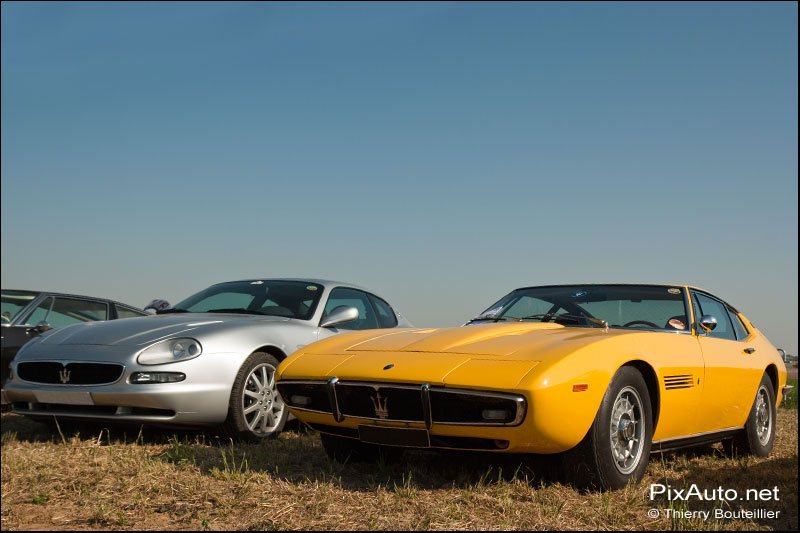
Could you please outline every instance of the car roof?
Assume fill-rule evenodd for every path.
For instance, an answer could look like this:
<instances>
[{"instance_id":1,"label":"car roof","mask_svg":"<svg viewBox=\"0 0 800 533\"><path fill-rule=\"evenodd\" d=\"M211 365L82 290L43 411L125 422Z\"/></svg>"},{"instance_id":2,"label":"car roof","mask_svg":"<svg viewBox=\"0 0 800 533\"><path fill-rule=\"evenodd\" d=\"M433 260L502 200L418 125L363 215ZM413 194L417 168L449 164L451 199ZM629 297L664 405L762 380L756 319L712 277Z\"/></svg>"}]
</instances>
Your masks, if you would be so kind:
<instances>
[{"instance_id":1,"label":"car roof","mask_svg":"<svg viewBox=\"0 0 800 533\"><path fill-rule=\"evenodd\" d=\"M86 299L98 300L111 303L143 312L142 309L132 305L107 298L76 294L41 290L13 289L1 289L2 292L10 292L31 293L37 295L44 294L57 297L70 297Z\"/></svg>"},{"instance_id":2,"label":"car roof","mask_svg":"<svg viewBox=\"0 0 800 533\"><path fill-rule=\"evenodd\" d=\"M313 283L329 287L336 287L340 286L357 289L373 294L377 295L376 291L351 283L324 279L312 278L281 278L266 277L262 278L256 278L237 280L233 280L219 283L243 282L264 281L288 281Z\"/></svg>"}]
</instances>

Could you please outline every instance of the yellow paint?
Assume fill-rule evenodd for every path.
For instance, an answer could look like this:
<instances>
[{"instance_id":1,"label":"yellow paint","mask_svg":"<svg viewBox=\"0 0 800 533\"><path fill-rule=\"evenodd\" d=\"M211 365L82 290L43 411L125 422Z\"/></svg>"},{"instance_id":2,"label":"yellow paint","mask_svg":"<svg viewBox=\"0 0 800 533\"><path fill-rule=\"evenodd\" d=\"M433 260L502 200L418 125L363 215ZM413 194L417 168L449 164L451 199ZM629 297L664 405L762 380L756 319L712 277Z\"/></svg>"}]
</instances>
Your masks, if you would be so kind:
<instances>
[{"instance_id":1,"label":"yellow paint","mask_svg":"<svg viewBox=\"0 0 800 533\"><path fill-rule=\"evenodd\" d=\"M278 369L278 379L326 380L333 376L342 381L364 381L420 384L521 394L526 398L528 408L524 423L516 427L455 426L434 424L430 434L509 440L509 447L497 453L558 453L578 445L592 425L611 378L625 364L639 365L652 374L659 385L651 392L659 406L653 440L670 439L744 425L762 375L770 364L778 370L777 403L781 402L781 390L786 382L786 369L774 346L745 318L752 335L744 341L727 341L698 336L696 332L682 333L572 327L548 323L523 322L488 324L443 329L362 331L334 336L307 346L285 360ZM377 422L350 417L337 424L331 415L291 410L302 421L355 428L360 424ZM666 390L665 377L690 376L691 387ZM588 390L573 393L574 384L588 384ZM744 354L744 347L756 347L754 354ZM408 427L424 427L420 423Z\"/></svg>"}]
</instances>

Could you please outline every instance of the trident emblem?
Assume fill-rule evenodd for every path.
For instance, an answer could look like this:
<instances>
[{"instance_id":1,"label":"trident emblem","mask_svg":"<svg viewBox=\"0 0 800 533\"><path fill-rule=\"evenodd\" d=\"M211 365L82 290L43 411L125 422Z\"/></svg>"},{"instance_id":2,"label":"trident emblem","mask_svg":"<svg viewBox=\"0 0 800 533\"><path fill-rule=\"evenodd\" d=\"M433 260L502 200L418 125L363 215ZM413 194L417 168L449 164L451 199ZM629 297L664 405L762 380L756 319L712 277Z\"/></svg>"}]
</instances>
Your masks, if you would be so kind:
<instances>
[{"instance_id":1,"label":"trident emblem","mask_svg":"<svg viewBox=\"0 0 800 533\"><path fill-rule=\"evenodd\" d=\"M66 367L61 371L59 372L59 376L61 383L65 383L64 384L68 382L70 378L70 371L66 369Z\"/></svg>"},{"instance_id":2,"label":"trident emblem","mask_svg":"<svg viewBox=\"0 0 800 533\"><path fill-rule=\"evenodd\" d=\"M377 392L377 397L371 397L375 411L375 415L380 419L384 419L388 417L388 398L382 397Z\"/></svg>"}]
</instances>

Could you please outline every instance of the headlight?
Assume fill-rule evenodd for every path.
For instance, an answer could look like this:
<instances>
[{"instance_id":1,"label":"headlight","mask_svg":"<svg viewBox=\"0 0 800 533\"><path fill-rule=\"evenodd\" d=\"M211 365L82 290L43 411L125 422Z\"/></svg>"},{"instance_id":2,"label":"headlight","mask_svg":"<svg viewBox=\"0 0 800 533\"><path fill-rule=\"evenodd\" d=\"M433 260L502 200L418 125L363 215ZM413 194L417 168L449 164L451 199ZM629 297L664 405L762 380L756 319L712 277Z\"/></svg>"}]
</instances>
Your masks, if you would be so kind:
<instances>
[{"instance_id":1,"label":"headlight","mask_svg":"<svg viewBox=\"0 0 800 533\"><path fill-rule=\"evenodd\" d=\"M189 338L176 338L159 342L142 351L137 358L138 363L144 365L150 365L165 364L188 360L199 356L202 352L202 347L197 340Z\"/></svg>"}]
</instances>

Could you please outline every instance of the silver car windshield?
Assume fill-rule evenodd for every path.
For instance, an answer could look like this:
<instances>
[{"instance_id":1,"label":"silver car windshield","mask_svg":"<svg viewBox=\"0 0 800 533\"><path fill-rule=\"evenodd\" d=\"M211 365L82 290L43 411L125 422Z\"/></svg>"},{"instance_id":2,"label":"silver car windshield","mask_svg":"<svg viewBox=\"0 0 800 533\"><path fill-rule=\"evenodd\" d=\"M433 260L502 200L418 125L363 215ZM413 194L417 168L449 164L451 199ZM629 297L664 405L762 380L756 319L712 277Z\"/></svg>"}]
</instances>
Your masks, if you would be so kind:
<instances>
[{"instance_id":1,"label":"silver car windshield","mask_svg":"<svg viewBox=\"0 0 800 533\"><path fill-rule=\"evenodd\" d=\"M277 316L307 320L313 316L323 290L321 285L312 282L279 280L255 280L251 281L228 282L214 285L180 302L166 312L181 312L204 313L208 312L265 315Z\"/></svg>"},{"instance_id":2,"label":"silver car windshield","mask_svg":"<svg viewBox=\"0 0 800 533\"><path fill-rule=\"evenodd\" d=\"M579 286L564 286L532 287L513 291L469 323L508 321L528 321L555 322L566 326L603 327L635 329L649 329L690 332L690 324L686 307L685 289L681 287L634 285L597 285Z\"/></svg>"}]
</instances>

